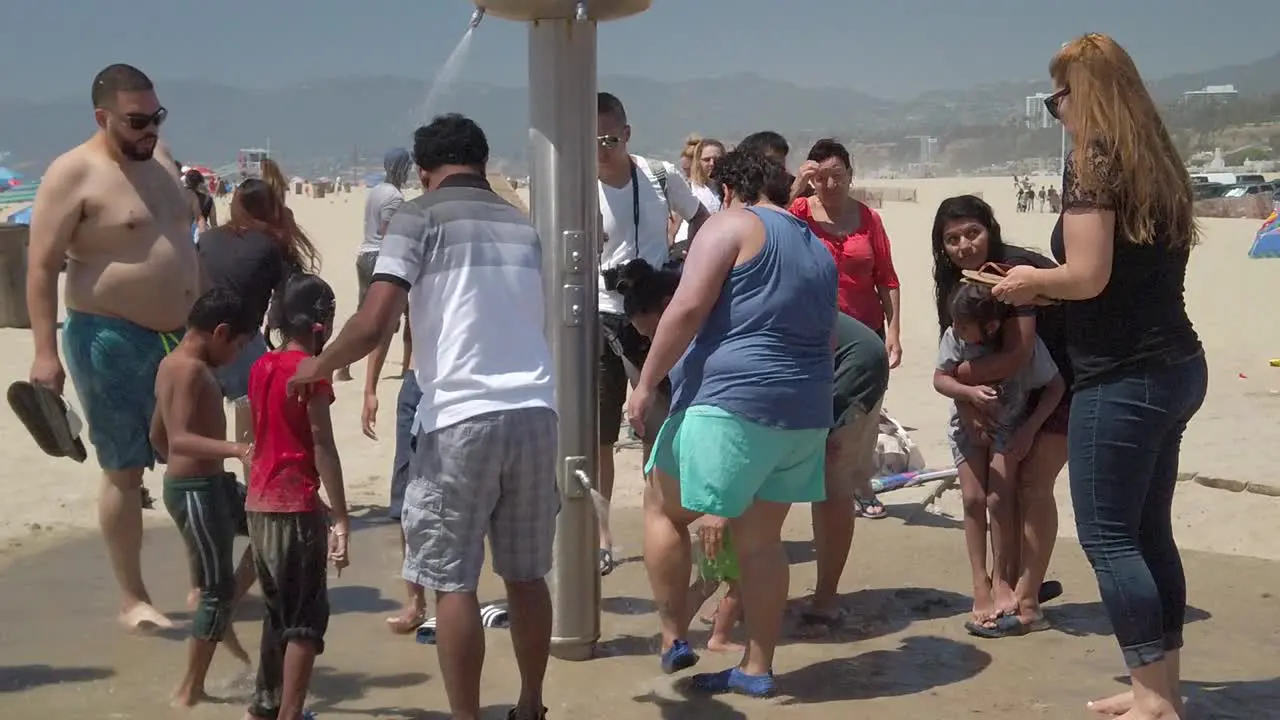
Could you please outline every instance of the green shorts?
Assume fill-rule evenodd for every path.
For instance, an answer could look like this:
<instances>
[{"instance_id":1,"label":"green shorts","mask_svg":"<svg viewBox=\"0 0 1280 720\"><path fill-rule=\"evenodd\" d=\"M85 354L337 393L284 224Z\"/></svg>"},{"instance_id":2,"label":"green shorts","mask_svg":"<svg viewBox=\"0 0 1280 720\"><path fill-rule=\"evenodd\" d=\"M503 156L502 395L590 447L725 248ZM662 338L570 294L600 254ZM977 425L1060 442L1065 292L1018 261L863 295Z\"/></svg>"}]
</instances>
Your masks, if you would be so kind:
<instances>
[{"instance_id":1,"label":"green shorts","mask_svg":"<svg viewBox=\"0 0 1280 720\"><path fill-rule=\"evenodd\" d=\"M653 452L645 468L646 474L656 468L676 479L680 484L682 506L691 511L729 518L739 517L756 499L779 503L799 503L818 502L825 500L824 467L828 429L779 429L758 424L713 406L697 405L671 415L663 424L656 437Z\"/></svg>"}]
</instances>

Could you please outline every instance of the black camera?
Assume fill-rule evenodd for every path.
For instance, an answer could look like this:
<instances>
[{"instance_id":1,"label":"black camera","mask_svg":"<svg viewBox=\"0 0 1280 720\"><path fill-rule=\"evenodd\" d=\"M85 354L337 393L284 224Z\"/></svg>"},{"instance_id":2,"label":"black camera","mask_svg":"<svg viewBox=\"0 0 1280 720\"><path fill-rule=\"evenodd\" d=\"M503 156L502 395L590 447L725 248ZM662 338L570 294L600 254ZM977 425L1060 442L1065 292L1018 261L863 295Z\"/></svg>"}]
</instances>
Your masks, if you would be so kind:
<instances>
[{"instance_id":1,"label":"black camera","mask_svg":"<svg viewBox=\"0 0 1280 720\"><path fill-rule=\"evenodd\" d=\"M620 275L620 268L616 267L604 269L601 272L604 288L607 292L617 292Z\"/></svg>"}]
</instances>

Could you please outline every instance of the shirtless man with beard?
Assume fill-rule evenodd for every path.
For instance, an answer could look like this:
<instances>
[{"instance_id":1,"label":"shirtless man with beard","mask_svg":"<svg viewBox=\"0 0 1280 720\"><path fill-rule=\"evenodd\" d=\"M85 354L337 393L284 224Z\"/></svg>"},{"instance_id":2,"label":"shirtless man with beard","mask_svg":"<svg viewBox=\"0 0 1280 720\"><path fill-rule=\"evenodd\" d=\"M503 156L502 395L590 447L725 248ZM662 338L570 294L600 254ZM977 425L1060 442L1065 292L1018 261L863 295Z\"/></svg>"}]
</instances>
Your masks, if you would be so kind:
<instances>
[{"instance_id":1,"label":"shirtless man with beard","mask_svg":"<svg viewBox=\"0 0 1280 720\"><path fill-rule=\"evenodd\" d=\"M157 364L178 342L201 283L196 247L191 241L192 208L178 181L174 162L158 144L158 129L167 116L147 75L130 65L116 64L103 69L93 80L92 98L98 130L88 141L58 157L48 169L36 196L30 234L27 292L35 350L30 380L61 393L67 376L58 352L58 282L60 269L66 260L66 316L62 333L63 353L89 427L89 436L104 474L99 496L99 519L122 596L119 621L129 629L170 628L173 623L152 606L141 574L142 512L142 476L156 458L149 439Z\"/></svg>"}]
</instances>

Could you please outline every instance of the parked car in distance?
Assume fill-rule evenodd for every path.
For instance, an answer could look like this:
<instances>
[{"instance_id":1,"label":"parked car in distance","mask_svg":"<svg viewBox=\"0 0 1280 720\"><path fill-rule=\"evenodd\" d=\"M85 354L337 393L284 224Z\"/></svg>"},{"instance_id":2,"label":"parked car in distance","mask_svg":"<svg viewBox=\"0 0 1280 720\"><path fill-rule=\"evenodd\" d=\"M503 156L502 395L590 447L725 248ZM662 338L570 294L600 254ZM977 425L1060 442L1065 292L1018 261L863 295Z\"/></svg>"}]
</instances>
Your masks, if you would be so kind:
<instances>
[{"instance_id":1,"label":"parked car in distance","mask_svg":"<svg viewBox=\"0 0 1280 720\"><path fill-rule=\"evenodd\" d=\"M1272 183L1253 183L1251 184L1240 184L1232 186L1226 190L1222 197L1231 198L1242 198L1251 195L1264 194L1269 195L1275 192L1276 186Z\"/></svg>"},{"instance_id":2,"label":"parked car in distance","mask_svg":"<svg viewBox=\"0 0 1280 720\"><path fill-rule=\"evenodd\" d=\"M1231 186L1218 183L1206 182L1192 184L1193 200L1203 200L1221 197Z\"/></svg>"}]
</instances>

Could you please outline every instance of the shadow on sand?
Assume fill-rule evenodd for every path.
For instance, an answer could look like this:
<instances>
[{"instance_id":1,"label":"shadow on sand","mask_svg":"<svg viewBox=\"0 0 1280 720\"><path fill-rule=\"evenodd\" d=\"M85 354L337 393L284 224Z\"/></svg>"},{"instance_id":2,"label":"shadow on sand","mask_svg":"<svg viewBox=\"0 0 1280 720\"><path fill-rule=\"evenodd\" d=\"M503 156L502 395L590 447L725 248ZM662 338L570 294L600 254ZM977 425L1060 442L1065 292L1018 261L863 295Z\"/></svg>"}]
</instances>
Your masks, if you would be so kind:
<instances>
[{"instance_id":1,"label":"shadow on sand","mask_svg":"<svg viewBox=\"0 0 1280 720\"><path fill-rule=\"evenodd\" d=\"M43 686L80 682L90 682L111 677L116 674L113 669L102 667L56 667L40 664L0 666L0 693L21 692Z\"/></svg>"},{"instance_id":2,"label":"shadow on sand","mask_svg":"<svg viewBox=\"0 0 1280 720\"><path fill-rule=\"evenodd\" d=\"M1059 605L1045 607L1045 613L1055 630L1074 637L1103 636L1113 635L1113 631L1105 608L1101 601L1082 603L1066 603ZM1188 605L1186 609L1185 625L1210 619L1212 614L1202 609Z\"/></svg>"},{"instance_id":3,"label":"shadow on sand","mask_svg":"<svg viewBox=\"0 0 1280 720\"><path fill-rule=\"evenodd\" d=\"M411 672L387 675L373 675L361 672L342 672L323 666L316 666L310 686L310 708L320 714L343 713L368 717L421 717L416 715L378 715L369 710L342 709L341 705L349 705L362 699L372 690L390 689L396 690L425 684L429 679L428 674ZM397 712L412 712L408 710L391 709Z\"/></svg>"},{"instance_id":4,"label":"shadow on sand","mask_svg":"<svg viewBox=\"0 0 1280 720\"><path fill-rule=\"evenodd\" d=\"M815 663L777 678L780 691L791 697L783 705L811 704L903 696L926 692L972 678L987 668L993 660L989 654L971 645L936 636L913 636L902 639L900 647L893 650L877 650L847 658L835 658Z\"/></svg>"}]
</instances>

